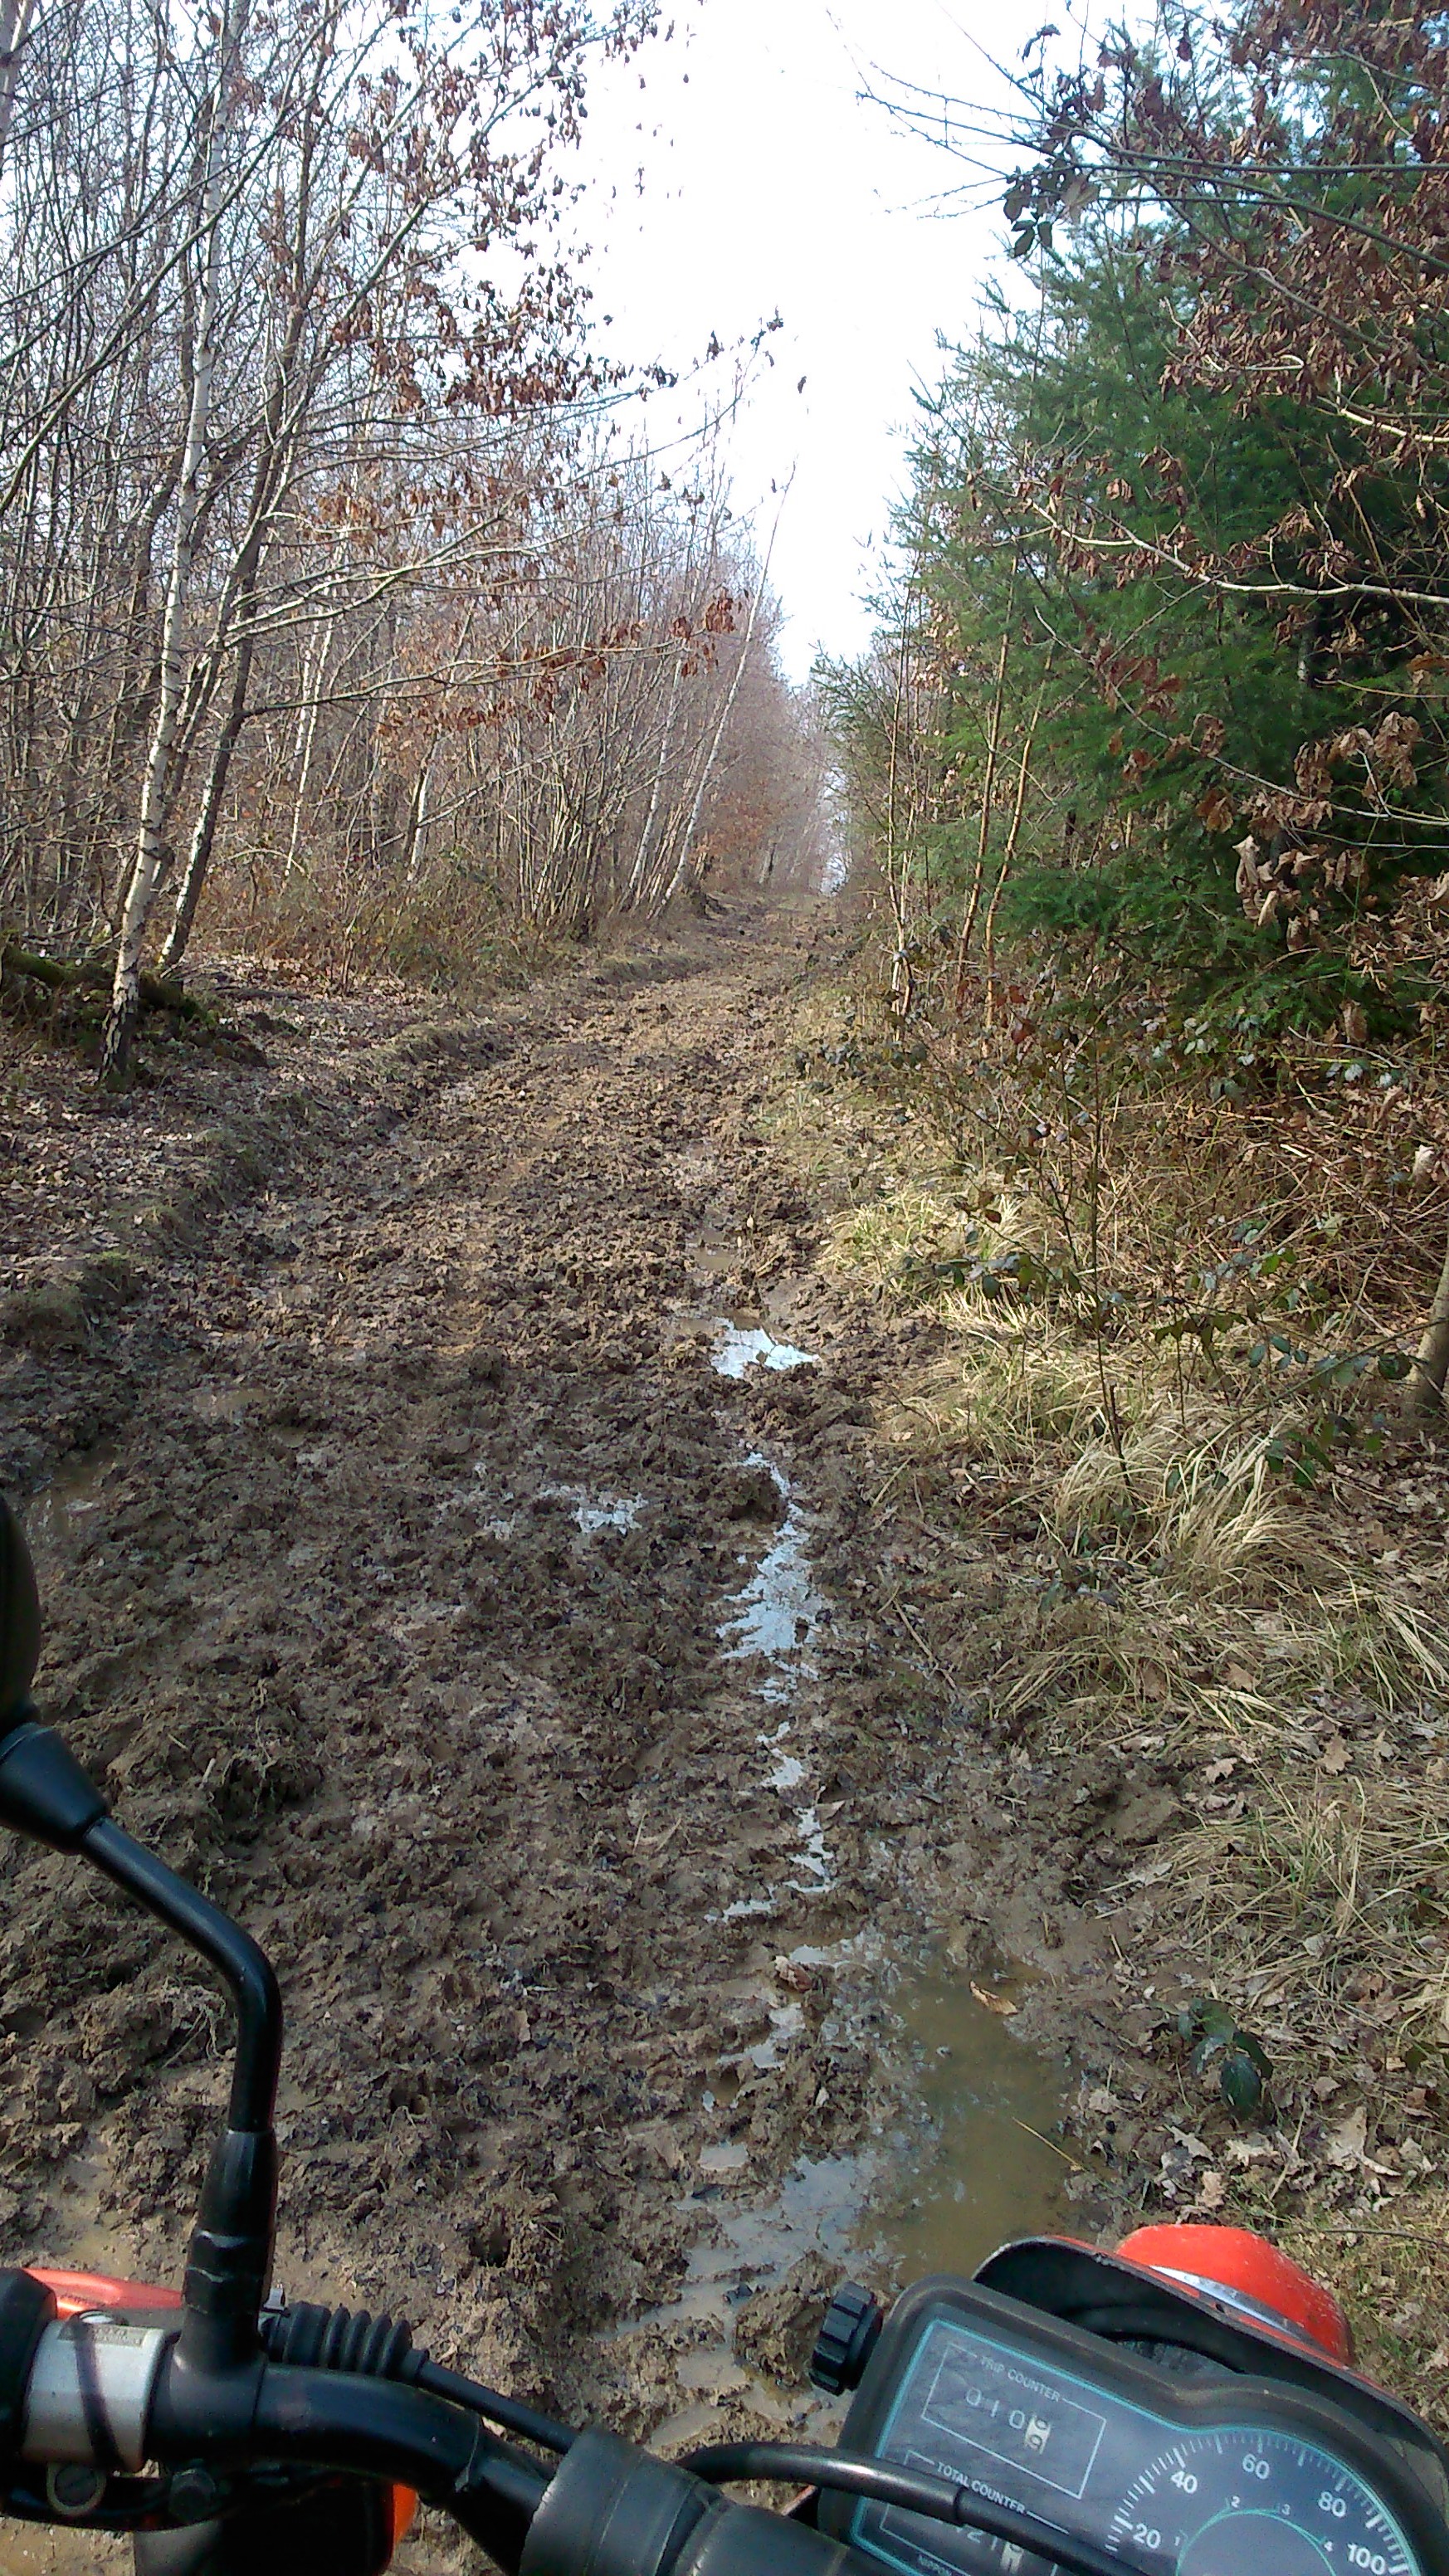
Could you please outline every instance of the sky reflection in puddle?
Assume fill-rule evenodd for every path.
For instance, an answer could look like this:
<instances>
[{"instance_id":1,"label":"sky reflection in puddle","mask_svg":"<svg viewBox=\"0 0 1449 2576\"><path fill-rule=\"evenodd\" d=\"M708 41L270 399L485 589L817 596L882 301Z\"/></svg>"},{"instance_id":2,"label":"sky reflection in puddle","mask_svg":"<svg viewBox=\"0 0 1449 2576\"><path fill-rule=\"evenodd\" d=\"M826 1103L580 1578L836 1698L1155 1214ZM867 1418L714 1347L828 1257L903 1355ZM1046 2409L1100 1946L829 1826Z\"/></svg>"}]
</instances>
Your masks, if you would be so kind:
<instances>
[{"instance_id":1,"label":"sky reflection in puddle","mask_svg":"<svg viewBox=\"0 0 1449 2576\"><path fill-rule=\"evenodd\" d=\"M818 1357L786 1342L782 1342L761 1328L742 1328L722 1318L716 1325L716 1339L711 1363L716 1373L733 1380L742 1379L747 1369L756 1363L775 1371L820 1365Z\"/></svg>"}]
</instances>

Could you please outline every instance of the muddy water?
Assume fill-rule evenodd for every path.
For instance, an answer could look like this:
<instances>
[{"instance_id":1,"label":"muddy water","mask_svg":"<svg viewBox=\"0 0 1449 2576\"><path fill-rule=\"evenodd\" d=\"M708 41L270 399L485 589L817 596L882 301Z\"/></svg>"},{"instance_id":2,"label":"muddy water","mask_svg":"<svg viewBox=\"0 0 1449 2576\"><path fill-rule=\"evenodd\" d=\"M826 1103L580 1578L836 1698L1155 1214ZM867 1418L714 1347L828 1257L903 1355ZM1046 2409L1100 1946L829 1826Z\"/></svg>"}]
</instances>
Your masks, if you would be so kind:
<instances>
[{"instance_id":1,"label":"muddy water","mask_svg":"<svg viewBox=\"0 0 1449 2576\"><path fill-rule=\"evenodd\" d=\"M1018 1975L975 1987L966 1972L940 1963L886 1956L859 1938L831 1948L796 1947L791 1963L808 1975L820 1970L840 1976L845 2020L869 2019L881 2032L891 2113L888 2134L862 2141L858 2152L798 2162L774 2200L719 2213L720 2242L694 2248L684 2302L689 2313L714 2313L721 2280L779 2276L805 2253L868 2261L882 2278L902 2283L931 2271L970 2271L1005 2239L1064 2223L1066 2180L1081 2167L1062 2137L1066 2069L1034 2053L1012 2032L1024 1982ZM727 1659L755 1658L754 1693L779 1715L759 1736L766 1786L795 1809L800 1850L788 1887L794 1895L827 1894L835 1877L819 1810L810 1792L808 1746L797 1750L798 1698L818 1672L810 1650L830 1612L813 1572L810 1521L778 1459L756 1448L743 1463L769 1472L784 1507L782 1522L718 1631ZM819 1366L816 1355L761 1328L720 1321L711 1357L716 1373L737 1380L756 1367L778 1372ZM803 2023L801 2008L788 2004L770 2010L771 2036L744 2053L756 2070L770 2069ZM743 2167L747 2154L727 2144L707 2152L702 2167L720 2177ZM732 1916L771 1910L770 1895L736 1901Z\"/></svg>"},{"instance_id":2,"label":"muddy water","mask_svg":"<svg viewBox=\"0 0 1449 2576\"><path fill-rule=\"evenodd\" d=\"M879 2123L855 2153L797 2163L778 2198L751 2210L731 2211L722 2223L732 2244L752 2246L768 2271L807 2250L866 2263L881 2280L900 2287L932 2270L969 2272L1008 2238L1068 2224L1072 2207L1063 2186L1080 2166L1064 2127L1067 2070L1015 2037L1008 2017L979 2002L968 1977L937 1962L894 1962L853 1944L831 1952L801 1946L791 1964L855 1969L867 1982L847 1985L838 2022L856 2024L864 2013L877 2025L882 2088ZM789 2007L771 2015L776 2035L748 2054L756 2065L769 2064L774 2046L792 2035ZM1013 1981L1006 1977L985 1991L1001 2002L1014 2000Z\"/></svg>"},{"instance_id":3,"label":"muddy water","mask_svg":"<svg viewBox=\"0 0 1449 2576\"><path fill-rule=\"evenodd\" d=\"M1064 2128L1067 2070L1019 2041L1009 2025L1016 2015L977 2000L968 1977L941 1961L893 1961L858 1941L826 1950L802 1944L789 1963L803 1972L842 1974L842 2004L824 2036L867 2017L877 2025L882 2092L879 2119L855 2151L798 2159L777 2190L759 2199L725 2197L749 2161L744 2147L721 2146L701 2158L702 2183L690 2197L700 2226L677 2298L623 2328L624 2336L660 2331L686 2344L675 2360L675 2377L694 2399L656 2428L654 2439L670 2447L705 2438L720 2403L736 2400L797 2438L834 2439L844 2404L764 2380L748 2365L750 2303L800 2281L818 2313L832 2280L861 2275L885 2298L930 2272L970 2274L1001 2242L1075 2223L1064 2183L1080 2167ZM792 2003L772 2009L770 2035L743 2054L741 2070L770 2068L798 2034L802 2008ZM998 2005L1013 2003L1020 1981L1003 1976L982 1989Z\"/></svg>"},{"instance_id":4,"label":"muddy water","mask_svg":"<svg viewBox=\"0 0 1449 2576\"><path fill-rule=\"evenodd\" d=\"M859 2239L901 2283L934 2271L971 2272L994 2247L1015 2236L1068 2227L1073 2211L1063 2186L1081 2166L1063 2129L1067 2069L1032 2050L1012 2033L1011 2018L981 2004L965 1974L919 1965L897 1972L887 2007L908 2067L900 2139L886 2159L858 2228ZM1014 2001L1017 1988L1009 1977L982 1988L1000 2001Z\"/></svg>"},{"instance_id":5,"label":"muddy water","mask_svg":"<svg viewBox=\"0 0 1449 2576\"><path fill-rule=\"evenodd\" d=\"M778 1530L717 1629L725 1660L754 1662L753 1696L782 1714L756 1737L764 1759L763 1785L794 1809L799 1847L797 1866L784 1885L795 1896L825 1894L835 1881L819 1810L810 1792L808 1762L791 1746L799 1715L795 1705L803 1686L819 1679L810 1648L831 1613L812 1566L809 1522L788 1475L775 1457L758 1447L745 1452L746 1470L763 1470L771 1478L784 1511ZM818 1355L776 1338L762 1328L718 1320L710 1363L719 1376L740 1381L755 1366L775 1373L819 1367ZM723 1916L731 1922L774 1911L779 1890L735 1900Z\"/></svg>"},{"instance_id":6,"label":"muddy water","mask_svg":"<svg viewBox=\"0 0 1449 2576\"><path fill-rule=\"evenodd\" d=\"M24 1522L30 1547L42 1572L83 1540L102 1506L104 1481L118 1454L116 1443L107 1440L75 1453L61 1461L49 1483L24 1507Z\"/></svg>"}]
</instances>

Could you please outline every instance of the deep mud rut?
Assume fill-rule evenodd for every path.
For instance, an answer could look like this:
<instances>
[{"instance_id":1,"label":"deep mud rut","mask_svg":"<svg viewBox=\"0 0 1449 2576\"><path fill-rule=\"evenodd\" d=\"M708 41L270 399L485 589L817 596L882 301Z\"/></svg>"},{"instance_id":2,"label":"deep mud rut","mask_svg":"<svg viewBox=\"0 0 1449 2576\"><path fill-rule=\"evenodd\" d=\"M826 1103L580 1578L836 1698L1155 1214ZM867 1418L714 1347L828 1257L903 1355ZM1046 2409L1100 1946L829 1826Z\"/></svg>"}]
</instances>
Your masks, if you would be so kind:
<instances>
[{"instance_id":1,"label":"deep mud rut","mask_svg":"<svg viewBox=\"0 0 1449 2576\"><path fill-rule=\"evenodd\" d=\"M296 2293L393 2307L442 2355L552 2408L682 2440L717 2405L732 2424L805 2422L799 2346L866 2187L862 2148L906 2115L880 1977L903 1959L938 1956L936 1995L1042 1956L1047 1898L1054 1988L1020 2017L1060 2051L1093 1968L1091 1934L1022 1843L989 1756L962 1735L899 1628L880 1623L870 1435L871 1399L908 1357L892 1324L841 1304L811 1273L814 1216L756 1124L805 954L731 927L682 957L593 970L501 1010L389 1118L338 1118L167 1253L138 1301L68 1345L12 1353L4 1382L5 1478L28 1502L52 1622L40 1689L129 1824L233 1908L274 1954L288 2005L280 2278ZM0 2250L174 2277L223 2081L224 2013L201 1973L115 1898L52 1857L6 1854ZM719 1370L722 1318L808 1349L812 1365ZM1072 2081L1094 2065L1090 2014L1077 2027ZM970 2004L997 2050L1020 2043Z\"/></svg>"}]
</instances>

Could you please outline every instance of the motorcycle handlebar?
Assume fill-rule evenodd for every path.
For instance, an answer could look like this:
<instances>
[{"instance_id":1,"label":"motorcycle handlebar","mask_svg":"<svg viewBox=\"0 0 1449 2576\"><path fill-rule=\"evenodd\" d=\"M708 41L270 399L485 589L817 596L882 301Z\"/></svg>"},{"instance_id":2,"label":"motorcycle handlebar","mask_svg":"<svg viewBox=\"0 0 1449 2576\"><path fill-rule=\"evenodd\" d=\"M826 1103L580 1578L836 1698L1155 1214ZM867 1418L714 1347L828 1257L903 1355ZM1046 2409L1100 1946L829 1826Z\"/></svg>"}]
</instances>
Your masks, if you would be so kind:
<instances>
[{"instance_id":1,"label":"motorcycle handlebar","mask_svg":"<svg viewBox=\"0 0 1449 2576\"><path fill-rule=\"evenodd\" d=\"M174 2343L159 2374L150 2411L147 2450L162 2467L202 2459L211 2467L247 2467L264 2461L396 2480L446 2511L506 2570L517 2569L532 2520L549 2483L549 2472L462 2410L441 2398L372 2378L259 2360L234 2372L195 2371Z\"/></svg>"},{"instance_id":2,"label":"motorcycle handlebar","mask_svg":"<svg viewBox=\"0 0 1449 2576\"><path fill-rule=\"evenodd\" d=\"M0 2378L9 2380L11 2440L0 2445L36 2465L83 2460L103 2469L205 2467L223 2498L228 2474L270 2465L395 2480L448 2513L510 2576L708 2576L875 2576L859 2555L801 2522L727 2501L714 2485L605 2431L579 2433L561 2462L544 2467L447 2398L378 2378L257 2359L222 2371L196 2362L174 2327L95 2315L55 2322L53 2302L30 2275L11 2274L50 2305L48 2322L29 2296L16 2301L10 2337L0 2330Z\"/></svg>"}]
</instances>

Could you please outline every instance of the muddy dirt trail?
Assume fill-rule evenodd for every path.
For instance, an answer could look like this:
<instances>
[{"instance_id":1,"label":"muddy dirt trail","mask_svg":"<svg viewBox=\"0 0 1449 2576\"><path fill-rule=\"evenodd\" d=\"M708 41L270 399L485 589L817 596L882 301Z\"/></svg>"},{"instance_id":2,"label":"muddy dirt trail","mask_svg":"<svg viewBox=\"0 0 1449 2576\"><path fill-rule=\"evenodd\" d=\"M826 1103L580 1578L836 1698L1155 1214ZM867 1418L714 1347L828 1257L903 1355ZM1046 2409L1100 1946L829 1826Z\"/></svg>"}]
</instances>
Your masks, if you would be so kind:
<instances>
[{"instance_id":1,"label":"muddy dirt trail","mask_svg":"<svg viewBox=\"0 0 1449 2576\"><path fill-rule=\"evenodd\" d=\"M12 1356L5 1382L6 1475L26 1499L52 1621L40 1688L128 1823L235 1909L276 1958L288 2005L280 2278L296 2292L401 2309L437 2351L540 2403L682 2440L717 2406L735 2424L806 2422L799 2344L845 2256L922 2269L960 2223L963 2255L1050 2206L1069 2159L1050 2133L1065 2084L969 1993L1031 1955L1043 1900L987 1762L879 1607L870 1446L871 1402L908 1356L890 1323L842 1304L812 1273L814 1215L761 1132L762 1101L807 960L804 947L729 924L677 956L596 967L497 1011L389 1117L337 1118L168 1255L141 1299L76 1346ZM201 1974L110 1894L51 1857L5 1853L2 2251L173 2276L222 2084L225 2015ZM860 2214L905 2139L946 2125L955 2162L883 2235ZM997 2142L959 2210L979 2110ZM1057 1970L1074 1959L1070 1908L1051 1925Z\"/></svg>"}]
</instances>

